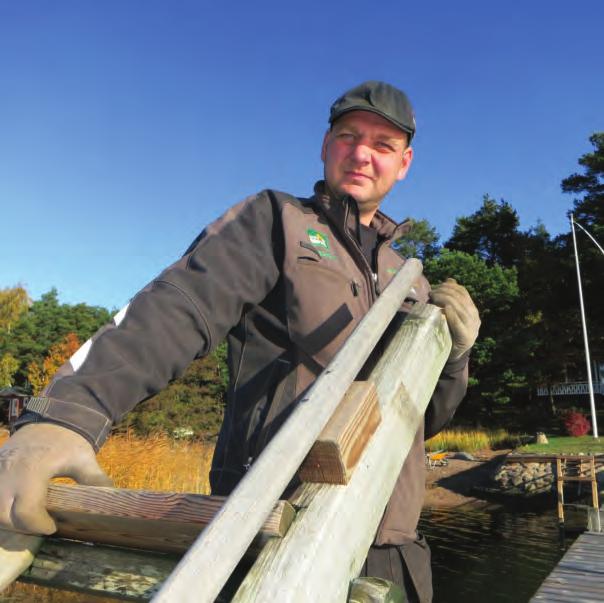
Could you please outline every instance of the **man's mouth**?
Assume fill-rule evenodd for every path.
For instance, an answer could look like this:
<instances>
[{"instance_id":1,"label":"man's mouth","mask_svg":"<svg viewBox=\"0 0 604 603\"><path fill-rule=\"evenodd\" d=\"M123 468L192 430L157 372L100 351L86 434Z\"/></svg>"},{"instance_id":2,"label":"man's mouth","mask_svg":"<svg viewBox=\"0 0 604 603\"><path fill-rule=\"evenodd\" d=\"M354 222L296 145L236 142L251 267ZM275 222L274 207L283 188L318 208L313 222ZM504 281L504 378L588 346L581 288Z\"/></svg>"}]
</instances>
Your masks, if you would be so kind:
<instances>
[{"instance_id":1,"label":"man's mouth","mask_svg":"<svg viewBox=\"0 0 604 603\"><path fill-rule=\"evenodd\" d=\"M352 171L345 171L345 175L349 178L356 179L362 179L371 180L371 177L368 175L360 172Z\"/></svg>"}]
</instances>

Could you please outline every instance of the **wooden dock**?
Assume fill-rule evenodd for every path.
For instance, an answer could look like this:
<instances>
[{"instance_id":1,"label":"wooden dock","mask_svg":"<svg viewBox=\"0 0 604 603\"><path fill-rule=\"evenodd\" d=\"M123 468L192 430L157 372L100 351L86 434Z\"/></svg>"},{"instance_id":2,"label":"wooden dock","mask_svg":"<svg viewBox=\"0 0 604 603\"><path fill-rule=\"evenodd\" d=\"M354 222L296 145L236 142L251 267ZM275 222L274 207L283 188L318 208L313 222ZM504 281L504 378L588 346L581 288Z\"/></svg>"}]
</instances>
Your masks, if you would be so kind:
<instances>
[{"instance_id":1,"label":"wooden dock","mask_svg":"<svg viewBox=\"0 0 604 603\"><path fill-rule=\"evenodd\" d=\"M569 549L556 567L546 579L530 602L581 603L601 603L604 599L604 533L584 532Z\"/></svg>"}]
</instances>

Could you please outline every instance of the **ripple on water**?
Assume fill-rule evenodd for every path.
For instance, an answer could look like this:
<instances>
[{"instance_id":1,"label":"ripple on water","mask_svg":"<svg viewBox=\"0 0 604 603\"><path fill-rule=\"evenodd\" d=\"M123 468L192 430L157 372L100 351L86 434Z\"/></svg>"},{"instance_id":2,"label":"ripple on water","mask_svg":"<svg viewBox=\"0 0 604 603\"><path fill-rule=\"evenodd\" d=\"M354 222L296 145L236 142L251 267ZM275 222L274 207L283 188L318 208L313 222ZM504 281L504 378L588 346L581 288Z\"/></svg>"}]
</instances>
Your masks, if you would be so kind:
<instances>
[{"instance_id":1,"label":"ripple on water","mask_svg":"<svg viewBox=\"0 0 604 603\"><path fill-rule=\"evenodd\" d=\"M523 603L530 599L570 545L572 540L567 537L563 547L560 542L556 512L511 512L500 509L485 511L459 511L446 509L425 511L422 515L419 528L426 536L431 547L434 589L434 603L482 603L486 600L490 603Z\"/></svg>"}]
</instances>

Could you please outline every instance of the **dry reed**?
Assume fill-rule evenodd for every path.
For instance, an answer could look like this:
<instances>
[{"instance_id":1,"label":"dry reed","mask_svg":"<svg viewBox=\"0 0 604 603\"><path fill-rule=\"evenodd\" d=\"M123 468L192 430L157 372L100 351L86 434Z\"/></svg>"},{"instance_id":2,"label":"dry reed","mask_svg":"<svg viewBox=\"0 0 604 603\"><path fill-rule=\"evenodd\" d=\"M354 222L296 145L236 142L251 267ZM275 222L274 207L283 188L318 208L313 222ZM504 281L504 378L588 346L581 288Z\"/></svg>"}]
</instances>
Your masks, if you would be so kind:
<instances>
[{"instance_id":1,"label":"dry reed","mask_svg":"<svg viewBox=\"0 0 604 603\"><path fill-rule=\"evenodd\" d=\"M478 430L453 429L449 430L444 430L426 442L426 451L471 451L500 448L507 445L513 445L517 437L511 434L504 429L490 430Z\"/></svg>"}]
</instances>

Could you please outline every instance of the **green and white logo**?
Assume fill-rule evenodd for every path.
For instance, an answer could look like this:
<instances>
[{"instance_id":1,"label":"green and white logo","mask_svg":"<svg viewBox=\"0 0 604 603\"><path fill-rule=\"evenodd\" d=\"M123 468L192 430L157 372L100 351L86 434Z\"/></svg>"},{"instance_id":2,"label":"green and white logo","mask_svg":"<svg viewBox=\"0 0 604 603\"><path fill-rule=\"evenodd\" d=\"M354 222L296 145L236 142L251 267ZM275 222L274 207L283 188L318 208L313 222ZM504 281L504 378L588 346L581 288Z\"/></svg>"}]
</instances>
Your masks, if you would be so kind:
<instances>
[{"instance_id":1,"label":"green and white logo","mask_svg":"<svg viewBox=\"0 0 604 603\"><path fill-rule=\"evenodd\" d=\"M330 251L330 244L328 235L313 229L307 229L307 233L309 241L313 247L315 247L317 252L322 258L331 259L335 259L335 256Z\"/></svg>"},{"instance_id":2,"label":"green and white logo","mask_svg":"<svg viewBox=\"0 0 604 603\"><path fill-rule=\"evenodd\" d=\"M325 250L329 250L329 239L327 235L313 229L308 229L307 232L309 239L310 243L315 247L319 247Z\"/></svg>"}]
</instances>

